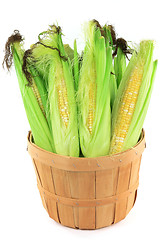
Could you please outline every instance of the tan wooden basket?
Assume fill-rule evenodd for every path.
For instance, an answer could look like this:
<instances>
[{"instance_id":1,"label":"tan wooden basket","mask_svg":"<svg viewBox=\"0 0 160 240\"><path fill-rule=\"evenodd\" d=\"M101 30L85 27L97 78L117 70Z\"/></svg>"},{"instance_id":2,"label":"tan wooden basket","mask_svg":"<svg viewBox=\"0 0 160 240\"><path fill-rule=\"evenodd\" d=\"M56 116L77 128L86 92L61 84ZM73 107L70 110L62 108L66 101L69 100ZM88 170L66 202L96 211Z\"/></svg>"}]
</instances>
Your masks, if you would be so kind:
<instances>
[{"instance_id":1,"label":"tan wooden basket","mask_svg":"<svg viewBox=\"0 0 160 240\"><path fill-rule=\"evenodd\" d=\"M36 146L32 141L32 137L31 132L29 132L28 139L28 151L33 161L37 178L37 182L43 205L51 218L61 224L72 228L85 229L96 229L108 226L112 224L116 223L125 218L135 203L139 181L139 171L142 153L145 147L145 140L144 131L142 130L141 138L135 147L121 153L110 156L106 156L94 158L79 158L63 156L46 151Z\"/></svg>"}]
</instances>

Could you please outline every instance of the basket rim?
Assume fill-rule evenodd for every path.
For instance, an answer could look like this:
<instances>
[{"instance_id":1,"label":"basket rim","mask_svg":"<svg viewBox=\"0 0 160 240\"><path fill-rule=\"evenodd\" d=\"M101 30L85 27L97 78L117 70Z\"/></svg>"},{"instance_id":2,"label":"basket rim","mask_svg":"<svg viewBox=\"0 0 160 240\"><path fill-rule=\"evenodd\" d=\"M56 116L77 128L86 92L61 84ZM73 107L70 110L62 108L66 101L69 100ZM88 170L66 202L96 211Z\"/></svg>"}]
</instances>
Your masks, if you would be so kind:
<instances>
[{"instance_id":1,"label":"basket rim","mask_svg":"<svg viewBox=\"0 0 160 240\"><path fill-rule=\"evenodd\" d=\"M86 159L92 159L105 158L109 157L108 158L115 156L118 156L125 153L130 151L131 150L136 148L145 138L145 132L143 128L142 129L139 141L137 143L135 146L128 149L119 153L114 154L110 155L95 157L73 157L59 154L48 151L38 146L34 143L33 144L32 138L33 136L31 131L28 132L28 136L27 138L30 144L34 146L35 148L39 149L44 152L52 154L58 156L65 158Z\"/></svg>"},{"instance_id":2,"label":"basket rim","mask_svg":"<svg viewBox=\"0 0 160 240\"><path fill-rule=\"evenodd\" d=\"M104 156L94 157L96 158L75 157L65 156L50 152L43 149L39 147L35 144L32 141L32 135L31 131L29 131L27 139L28 139L28 151L32 158L37 160L50 166L68 171L95 171L113 168L116 167L121 166L137 159L137 157L141 156L146 146L145 139L145 132L143 128L142 130L140 138L140 139L137 144L133 147L125 151L116 154Z\"/></svg>"}]
</instances>

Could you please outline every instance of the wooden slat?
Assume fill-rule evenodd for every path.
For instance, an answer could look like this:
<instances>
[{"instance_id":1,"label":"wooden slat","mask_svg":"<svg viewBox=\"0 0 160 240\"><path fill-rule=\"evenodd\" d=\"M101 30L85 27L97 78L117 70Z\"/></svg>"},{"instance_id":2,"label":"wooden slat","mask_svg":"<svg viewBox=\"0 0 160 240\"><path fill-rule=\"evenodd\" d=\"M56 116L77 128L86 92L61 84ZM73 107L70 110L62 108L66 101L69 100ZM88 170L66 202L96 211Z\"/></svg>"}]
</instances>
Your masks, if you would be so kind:
<instances>
[{"instance_id":1,"label":"wooden slat","mask_svg":"<svg viewBox=\"0 0 160 240\"><path fill-rule=\"evenodd\" d=\"M40 193L39 191L42 202L43 206L46 210L48 213L47 201L44 196L41 192Z\"/></svg>"},{"instance_id":2,"label":"wooden slat","mask_svg":"<svg viewBox=\"0 0 160 240\"><path fill-rule=\"evenodd\" d=\"M71 196L72 198L87 199L94 199L95 197L95 172L70 172L69 175L69 179L71 192ZM74 213L75 227L81 229L95 229L95 207L79 207L79 209L77 205L77 209L75 206L74 209Z\"/></svg>"},{"instance_id":3,"label":"wooden slat","mask_svg":"<svg viewBox=\"0 0 160 240\"><path fill-rule=\"evenodd\" d=\"M48 166L42 163L37 160L34 160L35 164L39 177L40 175L40 180L41 184L46 190L52 192L50 193L55 193L54 184L52 174L51 167ZM57 205L56 201L52 200L48 198L44 195L41 194L42 201L44 201L45 198L45 205L49 215L52 218L56 221L59 222L59 220L57 210Z\"/></svg>"},{"instance_id":4,"label":"wooden slat","mask_svg":"<svg viewBox=\"0 0 160 240\"><path fill-rule=\"evenodd\" d=\"M132 208L134 204L135 197L136 191L135 191L131 194L130 195L128 198L127 207L126 214L130 213L129 212Z\"/></svg>"},{"instance_id":5,"label":"wooden slat","mask_svg":"<svg viewBox=\"0 0 160 240\"><path fill-rule=\"evenodd\" d=\"M32 159L33 164L36 175L37 181L38 184L42 185L39 173L37 167L35 163L35 161L36 160ZM46 201L43 194L40 192L39 192L41 197L42 203L45 209L48 211L46 203Z\"/></svg>"},{"instance_id":6,"label":"wooden slat","mask_svg":"<svg viewBox=\"0 0 160 240\"><path fill-rule=\"evenodd\" d=\"M116 193L119 194L124 192L128 190L129 186L130 179L131 173L131 163L128 164L119 168L119 174L118 178L117 189ZM115 208L115 212L114 223L118 222L123 219L125 218L127 211L127 202L128 198L121 200L116 203Z\"/></svg>"},{"instance_id":7,"label":"wooden slat","mask_svg":"<svg viewBox=\"0 0 160 240\"><path fill-rule=\"evenodd\" d=\"M85 208L79 208L79 229L95 229L95 207L87 207Z\"/></svg>"},{"instance_id":8,"label":"wooden slat","mask_svg":"<svg viewBox=\"0 0 160 240\"><path fill-rule=\"evenodd\" d=\"M79 178L78 177L79 173L77 172L70 172L69 175L69 181L70 185L71 197L73 198L77 198L78 200L79 196L79 182L78 184L79 180L78 180ZM75 227L78 228L79 228L79 209L77 204L77 207L73 207L73 211L74 219Z\"/></svg>"},{"instance_id":9,"label":"wooden slat","mask_svg":"<svg viewBox=\"0 0 160 240\"><path fill-rule=\"evenodd\" d=\"M57 222L61 222L59 221L58 208L57 203L53 200L49 198L47 198L47 203L48 213L50 217L51 218L55 220Z\"/></svg>"},{"instance_id":10,"label":"wooden slat","mask_svg":"<svg viewBox=\"0 0 160 240\"><path fill-rule=\"evenodd\" d=\"M116 191L118 174L118 168L114 168L116 169L111 169L98 172L96 172L96 198L104 198L115 195ZM116 204L112 203L114 204L103 205L105 206L96 207L96 228L99 228L111 225L113 223L114 219L114 205Z\"/></svg>"},{"instance_id":11,"label":"wooden slat","mask_svg":"<svg viewBox=\"0 0 160 240\"><path fill-rule=\"evenodd\" d=\"M55 188L55 192L56 194L61 196L70 198L71 196L69 181L68 174L69 174L67 171L61 170L54 168L52 168L52 173L54 181ZM58 211L59 221L60 221L62 225L68 226L74 228L75 228L74 217L73 211L73 207L64 205L58 202Z\"/></svg>"},{"instance_id":12,"label":"wooden slat","mask_svg":"<svg viewBox=\"0 0 160 240\"><path fill-rule=\"evenodd\" d=\"M115 206L115 216L114 223L116 223L120 221L126 217L127 200L128 199L124 199L122 200L117 202Z\"/></svg>"},{"instance_id":13,"label":"wooden slat","mask_svg":"<svg viewBox=\"0 0 160 240\"><path fill-rule=\"evenodd\" d=\"M37 181L38 184L42 185L39 173L34 159L32 159L33 164L36 175Z\"/></svg>"},{"instance_id":14,"label":"wooden slat","mask_svg":"<svg viewBox=\"0 0 160 240\"><path fill-rule=\"evenodd\" d=\"M33 164L36 175L37 181L38 184L42 185L42 184L38 170L34 159L32 159ZM47 211L48 211L46 201L43 194L40 192L39 191L40 194L43 206L46 210Z\"/></svg>"},{"instance_id":15,"label":"wooden slat","mask_svg":"<svg viewBox=\"0 0 160 240\"><path fill-rule=\"evenodd\" d=\"M136 161L132 162L131 175L130 180L129 187L131 187L136 183L139 178L139 171L141 160L141 155ZM128 197L127 210L127 214L128 214L130 210L131 210L134 204L136 191L135 191Z\"/></svg>"},{"instance_id":16,"label":"wooden slat","mask_svg":"<svg viewBox=\"0 0 160 240\"><path fill-rule=\"evenodd\" d=\"M133 186L139 178L139 172L141 160L141 157L139 158L135 161L132 163L132 168L130 182L130 186Z\"/></svg>"},{"instance_id":17,"label":"wooden slat","mask_svg":"<svg viewBox=\"0 0 160 240\"><path fill-rule=\"evenodd\" d=\"M96 198L104 198L109 196L113 196L115 194L117 185L118 169L119 168L114 168L116 169L111 169L98 172L96 172Z\"/></svg>"},{"instance_id":18,"label":"wooden slat","mask_svg":"<svg viewBox=\"0 0 160 240\"><path fill-rule=\"evenodd\" d=\"M108 204L103 206L97 207L96 208L96 229L97 229L108 226L112 224L114 219L114 214L115 204Z\"/></svg>"},{"instance_id":19,"label":"wooden slat","mask_svg":"<svg viewBox=\"0 0 160 240\"><path fill-rule=\"evenodd\" d=\"M54 193L55 191L54 192L54 187L52 178L51 169L50 167L36 160L35 159L35 163L39 173L41 180L42 185L46 190L51 192Z\"/></svg>"}]
</instances>

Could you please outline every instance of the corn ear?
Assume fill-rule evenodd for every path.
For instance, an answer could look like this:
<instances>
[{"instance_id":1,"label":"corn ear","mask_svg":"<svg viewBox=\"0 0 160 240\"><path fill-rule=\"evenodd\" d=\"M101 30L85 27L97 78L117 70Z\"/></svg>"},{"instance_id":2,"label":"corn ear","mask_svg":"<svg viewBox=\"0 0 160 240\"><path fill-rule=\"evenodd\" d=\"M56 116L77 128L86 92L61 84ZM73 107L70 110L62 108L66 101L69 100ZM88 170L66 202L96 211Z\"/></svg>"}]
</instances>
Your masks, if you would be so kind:
<instances>
[{"instance_id":1,"label":"corn ear","mask_svg":"<svg viewBox=\"0 0 160 240\"><path fill-rule=\"evenodd\" d=\"M149 105L152 92L154 84L155 77L157 68L158 61L156 59L153 63L153 69L149 86L145 100L140 112L139 111L139 115L137 117L135 116L134 115L135 119L133 119L134 123L135 126L133 130L130 127L128 134L128 140L126 137L125 145L125 149L129 149L130 147L135 145L135 144L139 139L144 122L147 112Z\"/></svg>"},{"instance_id":2,"label":"corn ear","mask_svg":"<svg viewBox=\"0 0 160 240\"><path fill-rule=\"evenodd\" d=\"M33 87L28 87L28 82L25 76L22 71L23 53L22 49L21 48L21 44L18 42L16 42L12 44L12 51L15 69L16 71L20 89L25 109L26 113L32 132L35 144L40 147L46 150L51 152L55 152L52 136L47 122L43 112L37 100L36 96L37 93L39 98L38 90L36 88L36 94L33 90Z\"/></svg>"},{"instance_id":3,"label":"corn ear","mask_svg":"<svg viewBox=\"0 0 160 240\"><path fill-rule=\"evenodd\" d=\"M142 128L142 122L138 124L138 118L143 112L142 110L145 104L145 100L149 90L150 89L150 85L152 81L153 63L153 41L147 40L149 41L142 41L140 44L140 48L137 55L135 51L128 65L121 81L113 108L112 121L112 136L110 150L110 154L118 153L127 149L134 146L139 138L139 134ZM146 113L145 111L143 118L143 120Z\"/></svg>"},{"instance_id":4,"label":"corn ear","mask_svg":"<svg viewBox=\"0 0 160 240\"><path fill-rule=\"evenodd\" d=\"M109 86L111 68L112 62L112 50L109 46L106 51L105 39L101 35L100 30L96 28L95 23L91 21L87 24L86 33L86 44L83 56L82 66L80 72L79 84L78 89L78 98L79 120L79 124L80 144L82 152L85 157L93 157L105 155L108 153L110 141L110 127L111 122L110 97L110 84Z\"/></svg>"},{"instance_id":5,"label":"corn ear","mask_svg":"<svg viewBox=\"0 0 160 240\"><path fill-rule=\"evenodd\" d=\"M36 59L37 63L43 61L47 63L49 67L48 80L48 95L50 106L50 116L55 147L57 153L62 155L78 157L79 155L79 142L78 135L77 114L77 110L75 98L74 81L73 79L71 62L66 53L65 52L61 37L61 33L58 26L53 25L45 34L44 36L36 46L34 46L33 53L33 57Z\"/></svg>"},{"instance_id":6,"label":"corn ear","mask_svg":"<svg viewBox=\"0 0 160 240\"><path fill-rule=\"evenodd\" d=\"M38 70L37 67L39 68L35 60L34 62L32 58L30 55L32 55L31 53L27 58L25 57L23 57L23 64L22 69L26 76L26 79L27 77L30 78L26 80L28 80L29 84L33 91L35 95L41 109L48 123L50 131L52 132L52 130L50 118L50 112L48 98L47 84L46 86L47 81L45 78L45 72L43 72L43 70L44 66L41 70L41 74ZM31 48L24 53L24 56L25 56L28 51L32 52ZM25 66L24 64L25 62ZM29 77L28 75L29 73Z\"/></svg>"}]
</instances>

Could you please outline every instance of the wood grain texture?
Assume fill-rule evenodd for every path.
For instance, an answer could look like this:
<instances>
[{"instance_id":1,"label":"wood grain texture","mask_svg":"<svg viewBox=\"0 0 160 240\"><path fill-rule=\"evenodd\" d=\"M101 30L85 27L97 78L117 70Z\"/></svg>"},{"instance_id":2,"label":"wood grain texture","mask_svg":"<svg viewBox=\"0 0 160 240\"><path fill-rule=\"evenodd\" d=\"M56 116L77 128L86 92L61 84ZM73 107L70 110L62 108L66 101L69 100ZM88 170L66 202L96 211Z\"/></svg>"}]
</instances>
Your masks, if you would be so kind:
<instances>
[{"instance_id":1,"label":"wood grain texture","mask_svg":"<svg viewBox=\"0 0 160 240\"><path fill-rule=\"evenodd\" d=\"M98 172L96 172L96 199L109 197L115 195L117 187L118 173L118 168L114 168L116 169L111 169ZM115 203L111 203L113 204L108 204L102 207L96 207L96 228L99 228L107 226L112 224L114 220L114 215Z\"/></svg>"},{"instance_id":2,"label":"wood grain texture","mask_svg":"<svg viewBox=\"0 0 160 240\"><path fill-rule=\"evenodd\" d=\"M131 163L128 164L119 168L118 180L117 184L117 188L116 193L119 194L124 192L128 190L129 188L130 179L131 173ZM126 198L124 198L124 199L117 202L115 206L115 214L114 223L116 223L125 218L127 210L127 203L128 199Z\"/></svg>"},{"instance_id":3,"label":"wood grain texture","mask_svg":"<svg viewBox=\"0 0 160 240\"><path fill-rule=\"evenodd\" d=\"M52 192L50 193L55 193L55 191L53 179L52 174L51 167L40 162L36 159L34 161L37 171L40 181L41 184L46 190ZM45 193L42 198L42 202L46 201L43 204L47 210L50 217L56 221L59 222L59 219L57 209L57 205L56 201L50 199L45 196Z\"/></svg>"},{"instance_id":4,"label":"wood grain texture","mask_svg":"<svg viewBox=\"0 0 160 240\"><path fill-rule=\"evenodd\" d=\"M32 159L33 164L35 172L36 173L37 183L41 185L42 187L42 184L38 170L34 159ZM41 196L42 203L45 209L48 211L45 198L44 196L45 195L40 192L40 196Z\"/></svg>"},{"instance_id":5,"label":"wood grain texture","mask_svg":"<svg viewBox=\"0 0 160 240\"><path fill-rule=\"evenodd\" d=\"M139 172L141 160L142 155L139 155L141 156L137 157L136 161L132 162L131 171L131 175L130 180L129 187L131 187L135 184L138 179L139 181ZM129 213L133 206L135 201L137 192L135 191L128 197L127 208L127 214Z\"/></svg>"},{"instance_id":6,"label":"wood grain texture","mask_svg":"<svg viewBox=\"0 0 160 240\"><path fill-rule=\"evenodd\" d=\"M41 149L31 142L30 134L28 137L28 151L32 158L38 185L43 205L51 218L65 226L82 229L96 229L111 225L125 218L125 217L133 207L136 197L139 177L139 171L141 160L141 156L145 146L144 132L143 130L142 138L138 144L134 148L130 149L125 152L115 155L96 158L75 158L57 155Z\"/></svg>"},{"instance_id":7,"label":"wood grain texture","mask_svg":"<svg viewBox=\"0 0 160 240\"><path fill-rule=\"evenodd\" d=\"M94 199L95 197L95 172L70 172L69 175L69 180L71 192L71 196L72 198L83 199ZM76 228L83 229L95 229L95 207L80 207L76 206L78 207L74 207L74 214L75 224Z\"/></svg>"},{"instance_id":8,"label":"wood grain texture","mask_svg":"<svg viewBox=\"0 0 160 240\"><path fill-rule=\"evenodd\" d=\"M58 195L70 198L71 196L71 194L69 182L69 172L63 170L55 169L57 168L52 168L52 175L54 180L55 192ZM73 207L62 204L58 201L57 205L58 209L58 214L60 223L63 225L70 227L75 228L74 218Z\"/></svg>"}]
</instances>

